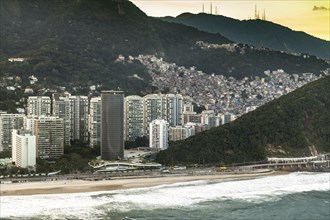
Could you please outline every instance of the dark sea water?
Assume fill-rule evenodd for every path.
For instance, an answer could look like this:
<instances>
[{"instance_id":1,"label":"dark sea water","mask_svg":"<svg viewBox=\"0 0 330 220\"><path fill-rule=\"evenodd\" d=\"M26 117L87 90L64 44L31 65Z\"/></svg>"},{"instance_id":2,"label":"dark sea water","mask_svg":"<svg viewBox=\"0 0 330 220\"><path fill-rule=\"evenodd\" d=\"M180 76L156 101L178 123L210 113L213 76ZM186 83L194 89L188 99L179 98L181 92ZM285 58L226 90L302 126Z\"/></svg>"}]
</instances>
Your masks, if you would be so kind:
<instances>
[{"instance_id":1,"label":"dark sea water","mask_svg":"<svg viewBox=\"0 0 330 220\"><path fill-rule=\"evenodd\" d=\"M0 215L1 219L131 219L207 219L255 219L259 220L276 219L281 220L298 219L314 220L319 219L330 220L330 173L293 173L286 175L261 177L256 179L228 181L198 181L165 185L155 187L104 192L49 195L1 197Z\"/></svg>"}]
</instances>

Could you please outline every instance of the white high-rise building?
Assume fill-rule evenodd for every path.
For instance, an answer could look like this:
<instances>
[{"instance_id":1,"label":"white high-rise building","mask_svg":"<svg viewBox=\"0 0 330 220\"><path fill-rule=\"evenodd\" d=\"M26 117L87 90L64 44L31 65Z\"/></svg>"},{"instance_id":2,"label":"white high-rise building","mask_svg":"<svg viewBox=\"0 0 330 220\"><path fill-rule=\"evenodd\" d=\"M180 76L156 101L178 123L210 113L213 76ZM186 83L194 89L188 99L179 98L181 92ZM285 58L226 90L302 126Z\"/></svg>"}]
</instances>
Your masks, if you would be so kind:
<instances>
[{"instance_id":1,"label":"white high-rise building","mask_svg":"<svg viewBox=\"0 0 330 220\"><path fill-rule=\"evenodd\" d=\"M78 140L82 143L88 143L88 96L72 96L68 93L66 93L65 96L60 96L57 94L53 94L53 116L57 116L64 119L64 123L65 145L70 145L71 141L75 141Z\"/></svg>"},{"instance_id":2,"label":"white high-rise building","mask_svg":"<svg viewBox=\"0 0 330 220\"><path fill-rule=\"evenodd\" d=\"M127 140L134 141L137 137L141 137L145 135L144 110L144 100L142 97L138 96L126 96L124 102L124 126L125 140Z\"/></svg>"},{"instance_id":3,"label":"white high-rise building","mask_svg":"<svg viewBox=\"0 0 330 220\"><path fill-rule=\"evenodd\" d=\"M29 96L27 102L27 116L43 116L41 115L49 116L51 113L51 101L50 97L44 96Z\"/></svg>"},{"instance_id":4,"label":"white high-rise building","mask_svg":"<svg viewBox=\"0 0 330 220\"><path fill-rule=\"evenodd\" d=\"M39 117L35 116L31 116L29 117L24 117L23 124L24 124L23 128L25 129L33 132L34 130L34 119Z\"/></svg>"},{"instance_id":5,"label":"white high-rise building","mask_svg":"<svg viewBox=\"0 0 330 220\"><path fill-rule=\"evenodd\" d=\"M89 141L90 147L93 147L100 146L101 140L101 97L92 97L90 101L89 120L88 131L89 129Z\"/></svg>"},{"instance_id":6,"label":"white high-rise building","mask_svg":"<svg viewBox=\"0 0 330 220\"><path fill-rule=\"evenodd\" d=\"M24 124L23 122L25 115L23 114L8 114L4 112L0 113L0 151L11 150L12 146L12 133L13 129L19 129L23 128Z\"/></svg>"},{"instance_id":7,"label":"white high-rise building","mask_svg":"<svg viewBox=\"0 0 330 220\"><path fill-rule=\"evenodd\" d=\"M168 148L168 129L169 123L164 120L155 120L151 122L149 126L150 127L149 138L149 146L150 148L154 148L162 150L164 150Z\"/></svg>"},{"instance_id":8,"label":"white high-rise building","mask_svg":"<svg viewBox=\"0 0 330 220\"><path fill-rule=\"evenodd\" d=\"M12 132L12 161L15 162L15 165L22 168L31 168L35 171L36 159L36 136L32 135L32 131L22 130L18 130L14 129Z\"/></svg>"}]
</instances>

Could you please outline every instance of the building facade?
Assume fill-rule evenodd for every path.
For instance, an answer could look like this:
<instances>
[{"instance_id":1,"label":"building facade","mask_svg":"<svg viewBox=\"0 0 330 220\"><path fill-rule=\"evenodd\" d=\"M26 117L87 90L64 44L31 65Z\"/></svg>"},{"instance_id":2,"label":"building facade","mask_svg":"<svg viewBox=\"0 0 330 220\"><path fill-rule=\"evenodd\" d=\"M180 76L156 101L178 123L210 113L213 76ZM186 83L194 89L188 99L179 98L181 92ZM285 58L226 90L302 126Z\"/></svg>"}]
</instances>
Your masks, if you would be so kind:
<instances>
[{"instance_id":1,"label":"building facade","mask_svg":"<svg viewBox=\"0 0 330 220\"><path fill-rule=\"evenodd\" d=\"M220 120L221 122L220 116L217 116L214 111L215 110L203 110L201 114L201 123L204 124L208 125L208 129L215 127L220 125Z\"/></svg>"},{"instance_id":2,"label":"building facade","mask_svg":"<svg viewBox=\"0 0 330 220\"><path fill-rule=\"evenodd\" d=\"M50 97L44 96L29 96L27 102L27 116L49 116L51 113L51 101Z\"/></svg>"},{"instance_id":3,"label":"building facade","mask_svg":"<svg viewBox=\"0 0 330 220\"><path fill-rule=\"evenodd\" d=\"M58 117L50 116L41 116L34 119L33 126L34 124L33 133L36 137L36 148L37 156L43 159L52 158L57 158L64 154L64 126L63 119Z\"/></svg>"},{"instance_id":4,"label":"building facade","mask_svg":"<svg viewBox=\"0 0 330 220\"><path fill-rule=\"evenodd\" d=\"M94 97L90 99L89 118L88 122L89 138L89 143L90 147L96 147L101 145L101 97Z\"/></svg>"},{"instance_id":5,"label":"building facade","mask_svg":"<svg viewBox=\"0 0 330 220\"><path fill-rule=\"evenodd\" d=\"M15 129L19 129L23 128L24 124L24 119L25 115L23 114L14 114L0 113L0 152L2 151L11 150L12 148L12 131Z\"/></svg>"},{"instance_id":6,"label":"building facade","mask_svg":"<svg viewBox=\"0 0 330 220\"><path fill-rule=\"evenodd\" d=\"M78 141L86 144L88 141L88 96L72 96L67 92L64 96L60 96L57 94L53 94L53 99L52 107L53 105L52 111L53 115L63 119L64 123L64 133L65 145L70 145L72 141Z\"/></svg>"},{"instance_id":7,"label":"building facade","mask_svg":"<svg viewBox=\"0 0 330 220\"><path fill-rule=\"evenodd\" d=\"M169 139L170 141L174 141L183 140L190 136L189 129L188 127L178 126L174 127L170 127L169 130Z\"/></svg>"},{"instance_id":8,"label":"building facade","mask_svg":"<svg viewBox=\"0 0 330 220\"><path fill-rule=\"evenodd\" d=\"M126 98L125 96L124 112L124 116L125 130L124 128L125 134L125 140L130 141L135 141L136 138L144 136L145 129L144 126L145 126L144 119L144 100L142 97L138 96L127 96Z\"/></svg>"},{"instance_id":9,"label":"building facade","mask_svg":"<svg viewBox=\"0 0 330 220\"><path fill-rule=\"evenodd\" d=\"M36 138L33 134L32 136L32 131L24 130L18 130L14 129L12 132L12 161L15 162L15 165L22 168L30 168L35 171L36 161Z\"/></svg>"},{"instance_id":10,"label":"building facade","mask_svg":"<svg viewBox=\"0 0 330 220\"><path fill-rule=\"evenodd\" d=\"M168 130L169 124L165 120L159 119L161 120L157 119L150 123L149 142L149 146L150 148L154 148L162 150L164 150L168 148Z\"/></svg>"},{"instance_id":11,"label":"building facade","mask_svg":"<svg viewBox=\"0 0 330 220\"><path fill-rule=\"evenodd\" d=\"M101 154L101 158L105 160L115 160L119 158L124 158L124 95L123 91L102 91L101 94Z\"/></svg>"},{"instance_id":12,"label":"building facade","mask_svg":"<svg viewBox=\"0 0 330 220\"><path fill-rule=\"evenodd\" d=\"M230 122L235 120L236 119L236 115L235 115L227 112L223 114L219 113L218 116L219 116L221 120L221 124L223 125Z\"/></svg>"},{"instance_id":13,"label":"building facade","mask_svg":"<svg viewBox=\"0 0 330 220\"><path fill-rule=\"evenodd\" d=\"M149 134L149 126L152 121L158 119L162 119L168 121L169 125L172 126L183 125L183 112L184 108L183 103L185 99L179 94L151 94L144 96L144 106L145 118L144 123L145 123L144 127L145 131L144 134L147 135Z\"/></svg>"},{"instance_id":14,"label":"building facade","mask_svg":"<svg viewBox=\"0 0 330 220\"><path fill-rule=\"evenodd\" d=\"M169 124L169 125L174 127L178 125L182 125L183 121L183 114L182 116L183 110L183 99L182 95L178 94L168 94L166 95L167 105L167 120Z\"/></svg>"},{"instance_id":15,"label":"building facade","mask_svg":"<svg viewBox=\"0 0 330 220\"><path fill-rule=\"evenodd\" d=\"M149 126L151 122L157 119L162 119L166 120L167 118L167 103L166 96L162 94L152 94L144 96L144 110L145 114L144 116L145 118L144 123L145 123L144 127L145 131L145 135L149 135Z\"/></svg>"}]
</instances>

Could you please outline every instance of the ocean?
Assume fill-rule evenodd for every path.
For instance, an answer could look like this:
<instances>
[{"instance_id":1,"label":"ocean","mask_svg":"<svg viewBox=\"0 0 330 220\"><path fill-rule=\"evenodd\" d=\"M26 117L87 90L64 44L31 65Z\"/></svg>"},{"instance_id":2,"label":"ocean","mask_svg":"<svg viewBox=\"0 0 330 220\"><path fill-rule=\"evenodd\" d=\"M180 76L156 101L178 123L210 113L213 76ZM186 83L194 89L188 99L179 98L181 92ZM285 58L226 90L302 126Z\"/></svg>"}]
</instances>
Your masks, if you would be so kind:
<instances>
[{"instance_id":1,"label":"ocean","mask_svg":"<svg viewBox=\"0 0 330 220\"><path fill-rule=\"evenodd\" d=\"M163 185L155 187L101 192L65 194L22 196L6 196L0 198L0 215L1 219L100 219L146 219L150 220L159 219L183 220L187 219L241 219L266 220L270 219L287 220L303 220L330 219L330 173L318 173L298 172L285 175L266 176L254 179L236 180L223 180L201 181Z\"/></svg>"}]
</instances>

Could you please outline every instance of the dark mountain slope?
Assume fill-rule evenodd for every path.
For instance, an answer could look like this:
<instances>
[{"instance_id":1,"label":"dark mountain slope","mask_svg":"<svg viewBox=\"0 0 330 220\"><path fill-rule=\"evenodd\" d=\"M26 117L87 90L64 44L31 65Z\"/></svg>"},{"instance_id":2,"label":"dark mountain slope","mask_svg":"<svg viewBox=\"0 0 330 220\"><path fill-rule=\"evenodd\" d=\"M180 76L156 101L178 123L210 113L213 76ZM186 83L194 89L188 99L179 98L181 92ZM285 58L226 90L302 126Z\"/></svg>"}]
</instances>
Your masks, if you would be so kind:
<instances>
[{"instance_id":1,"label":"dark mountain slope","mask_svg":"<svg viewBox=\"0 0 330 220\"><path fill-rule=\"evenodd\" d=\"M54 86L65 86L69 90L74 87L81 93L86 93L86 89L80 89L95 84L101 84L100 89L122 88L128 94L151 91L150 78L145 67L138 62L116 62L120 53L126 57L142 54L154 54L178 65L195 66L207 73L223 74L229 76L240 77L258 75L262 75L264 70L281 68L290 73L312 72L318 73L330 66L325 62L314 57L305 58L300 56L293 56L267 50L258 50L240 45L236 46L237 50L233 52L225 49L203 49L196 45L197 40L217 45L233 43L219 34L212 34L200 31L194 28L162 21L147 16L129 1L121 0L114 1L110 0L99 1L85 0L61 0L55 1L33 0L0 0L1 29L0 36L0 76L21 76L23 86L29 82L28 76L33 74L38 77L40 83L46 88ZM23 62L8 62L9 57L22 57L27 59ZM144 80L132 77L135 73ZM244 48L245 53L241 53Z\"/></svg>"},{"instance_id":2,"label":"dark mountain slope","mask_svg":"<svg viewBox=\"0 0 330 220\"><path fill-rule=\"evenodd\" d=\"M318 56L328 60L330 59L330 42L312 36L303 32L295 31L272 22L261 20L245 20L241 21L227 17L200 13L200 14L183 13L175 18L171 17L167 17L161 18L162 20L172 22L183 24L197 28L200 30L212 33L218 33L236 42L252 45L261 48L268 48L279 51L285 51L299 53L306 53Z\"/></svg>"},{"instance_id":3,"label":"dark mountain slope","mask_svg":"<svg viewBox=\"0 0 330 220\"><path fill-rule=\"evenodd\" d=\"M172 164L172 162L177 163L191 164L198 163L212 163L214 164L261 160L268 156L306 156L310 155L310 149L316 149L320 152L330 152L330 75L319 80L304 86L289 94L271 102L243 116L231 123L198 134L184 141L176 142L168 149L158 154L157 159L160 163Z\"/></svg>"},{"instance_id":4,"label":"dark mountain slope","mask_svg":"<svg viewBox=\"0 0 330 220\"><path fill-rule=\"evenodd\" d=\"M140 54L157 54L165 56L167 48L177 48L178 52L182 48L187 48L196 41L203 39L215 43L231 43L224 37L199 31L195 29L181 25L173 25L148 17L130 2L126 1L92 1L88 0L66 1L62 0L56 1L29 0L25 1L19 0L0 0L1 20L1 56L0 71L1 75L18 75L26 79L28 75L34 74L39 78L46 80L49 85L53 84L71 87L96 83L101 83L107 88L115 88L120 87L129 92L136 92L143 91L148 86L149 76L144 66L139 63L121 63L115 62L119 54L136 56ZM6 60L11 57L25 57L28 61L21 63L10 63ZM144 81L127 77L137 73Z\"/></svg>"}]
</instances>

